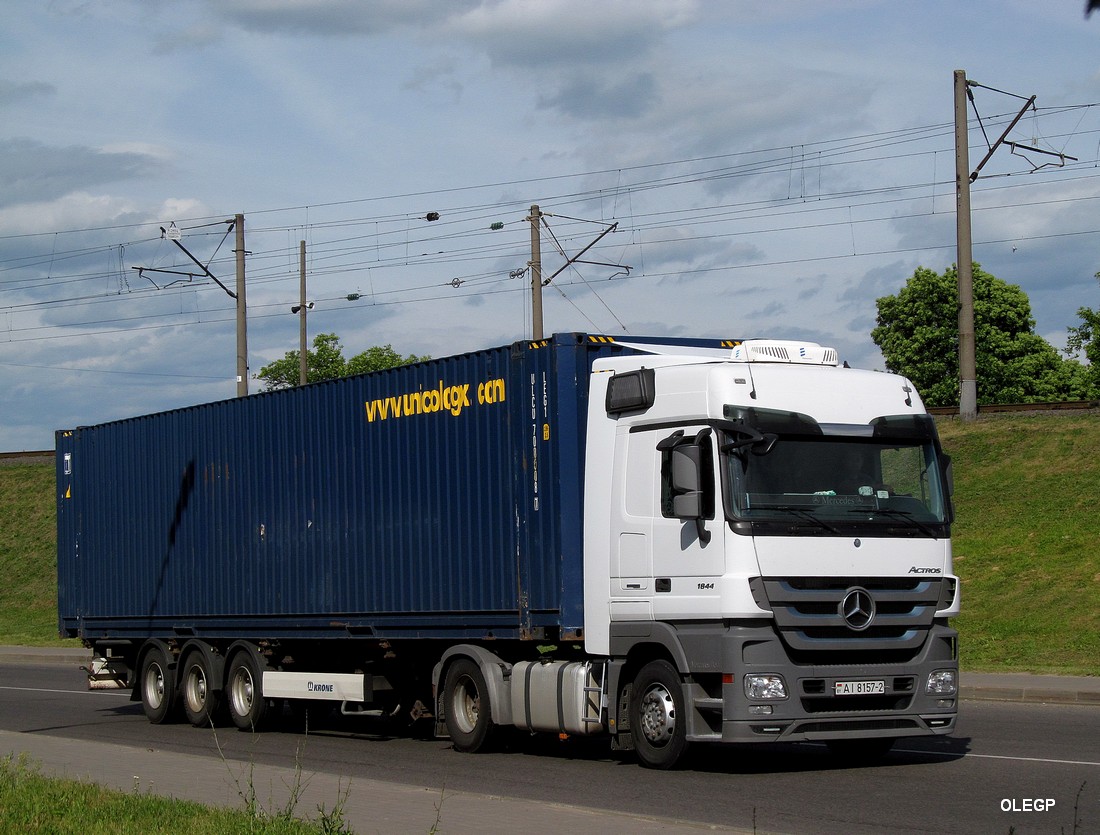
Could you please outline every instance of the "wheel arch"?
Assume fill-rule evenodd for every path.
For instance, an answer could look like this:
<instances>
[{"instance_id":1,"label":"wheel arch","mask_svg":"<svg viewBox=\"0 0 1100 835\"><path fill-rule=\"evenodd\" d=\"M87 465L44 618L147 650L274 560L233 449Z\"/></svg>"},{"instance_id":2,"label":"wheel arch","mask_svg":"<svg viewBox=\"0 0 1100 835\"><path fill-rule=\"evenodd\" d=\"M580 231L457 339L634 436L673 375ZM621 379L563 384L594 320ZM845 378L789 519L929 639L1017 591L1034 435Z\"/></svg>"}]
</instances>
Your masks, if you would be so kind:
<instances>
[{"instance_id":1,"label":"wheel arch","mask_svg":"<svg viewBox=\"0 0 1100 835\"><path fill-rule=\"evenodd\" d=\"M621 744L624 750L631 750L634 746L630 734L632 730L629 719L629 708L634 680L639 671L651 661L664 660L671 664L683 681L690 673L688 657L675 629L667 624L656 622L638 622L632 623L612 624L611 645L612 655L617 661L609 666L608 695L608 724L614 737L626 733Z\"/></svg>"},{"instance_id":2,"label":"wheel arch","mask_svg":"<svg viewBox=\"0 0 1100 835\"><path fill-rule=\"evenodd\" d=\"M177 684L182 684L182 677L188 656L196 652L201 654L204 658L210 679L209 684L216 692L220 692L224 689L226 661L228 656L222 654L218 647L202 639L190 639L180 648L175 671Z\"/></svg>"},{"instance_id":3,"label":"wheel arch","mask_svg":"<svg viewBox=\"0 0 1100 835\"><path fill-rule=\"evenodd\" d=\"M447 739L448 734L444 721L444 711L442 685L446 678L448 668L458 659L469 659L478 665L484 678L492 707L493 725L512 725L510 674L512 665L484 647L471 644L460 644L448 648L434 667L432 673L432 685L436 709L436 736Z\"/></svg>"},{"instance_id":4,"label":"wheel arch","mask_svg":"<svg viewBox=\"0 0 1100 835\"><path fill-rule=\"evenodd\" d=\"M225 669L228 670L238 654L245 653L252 657L256 662L261 673L265 669L269 667L268 659L261 651L259 646L251 641L240 639L231 643L224 651L224 661Z\"/></svg>"},{"instance_id":5,"label":"wheel arch","mask_svg":"<svg viewBox=\"0 0 1100 835\"><path fill-rule=\"evenodd\" d=\"M612 657L626 658L626 667L631 675L649 661L662 658L669 661L682 676L689 674L691 670L687 654L675 628L669 624L660 622L625 622L612 625L610 648Z\"/></svg>"}]
</instances>

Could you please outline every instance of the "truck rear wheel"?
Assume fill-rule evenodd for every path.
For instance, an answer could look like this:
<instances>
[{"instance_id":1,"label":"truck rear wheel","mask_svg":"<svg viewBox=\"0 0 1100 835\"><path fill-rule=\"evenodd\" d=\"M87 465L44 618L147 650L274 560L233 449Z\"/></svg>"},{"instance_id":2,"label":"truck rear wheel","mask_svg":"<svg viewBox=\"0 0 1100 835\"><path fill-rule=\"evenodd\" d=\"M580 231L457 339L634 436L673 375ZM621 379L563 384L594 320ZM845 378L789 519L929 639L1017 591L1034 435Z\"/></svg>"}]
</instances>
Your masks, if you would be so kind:
<instances>
[{"instance_id":1,"label":"truck rear wheel","mask_svg":"<svg viewBox=\"0 0 1100 835\"><path fill-rule=\"evenodd\" d=\"M231 721L240 730L257 730L263 725L268 705L262 694L262 666L251 651L243 650L236 654L230 664L226 687L226 700Z\"/></svg>"},{"instance_id":2,"label":"truck rear wheel","mask_svg":"<svg viewBox=\"0 0 1100 835\"><path fill-rule=\"evenodd\" d=\"M143 656L139 676L139 684L142 707L149 721L155 724L168 722L172 717L178 694L173 670L170 666L170 655L166 648L158 642L152 645Z\"/></svg>"},{"instance_id":3,"label":"truck rear wheel","mask_svg":"<svg viewBox=\"0 0 1100 835\"><path fill-rule=\"evenodd\" d=\"M656 660L645 665L635 677L632 690L631 728L636 751L642 766L659 769L670 769L676 765L687 748L686 727L683 691L678 671L666 660Z\"/></svg>"},{"instance_id":4,"label":"truck rear wheel","mask_svg":"<svg viewBox=\"0 0 1100 835\"><path fill-rule=\"evenodd\" d=\"M466 752L477 752L488 749L493 741L495 727L492 721L492 708L489 694L484 677L479 666L469 658L460 658L449 666L445 681L444 698L446 725L455 750Z\"/></svg>"},{"instance_id":5,"label":"truck rear wheel","mask_svg":"<svg viewBox=\"0 0 1100 835\"><path fill-rule=\"evenodd\" d=\"M221 684L219 675L211 654L199 648L190 651L185 658L181 683L181 694L184 710L188 720L194 727L202 727L215 724L221 704Z\"/></svg>"}]
</instances>

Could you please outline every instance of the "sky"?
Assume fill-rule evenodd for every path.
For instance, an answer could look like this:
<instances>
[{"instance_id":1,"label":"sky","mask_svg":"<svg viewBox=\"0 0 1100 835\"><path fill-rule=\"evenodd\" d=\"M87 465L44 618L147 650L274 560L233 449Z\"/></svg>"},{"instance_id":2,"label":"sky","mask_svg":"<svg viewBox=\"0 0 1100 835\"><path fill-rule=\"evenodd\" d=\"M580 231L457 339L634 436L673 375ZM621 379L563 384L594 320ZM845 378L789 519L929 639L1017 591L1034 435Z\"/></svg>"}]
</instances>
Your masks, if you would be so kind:
<instances>
[{"instance_id":1,"label":"sky","mask_svg":"<svg viewBox=\"0 0 1100 835\"><path fill-rule=\"evenodd\" d=\"M947 2L742 0L179 0L165 4L132 0L8 0L0 24L0 452L52 449L56 430L233 397L237 392L236 309L236 281L234 216L244 215L249 376L299 346L300 241L306 241L307 334L337 333L347 356L387 343L402 354L446 356L532 337L530 206L540 206L543 278L543 332L803 339L833 346L854 367L885 368L872 339L877 298L896 293L919 266L942 272L956 261L953 76L960 69L971 83L967 150L972 171L1022 109L1023 115L972 184L973 259L985 270L1027 292L1039 334L1061 349L1081 307L1100 308L1100 12L1086 18L1084 0Z\"/></svg>"}]
</instances>

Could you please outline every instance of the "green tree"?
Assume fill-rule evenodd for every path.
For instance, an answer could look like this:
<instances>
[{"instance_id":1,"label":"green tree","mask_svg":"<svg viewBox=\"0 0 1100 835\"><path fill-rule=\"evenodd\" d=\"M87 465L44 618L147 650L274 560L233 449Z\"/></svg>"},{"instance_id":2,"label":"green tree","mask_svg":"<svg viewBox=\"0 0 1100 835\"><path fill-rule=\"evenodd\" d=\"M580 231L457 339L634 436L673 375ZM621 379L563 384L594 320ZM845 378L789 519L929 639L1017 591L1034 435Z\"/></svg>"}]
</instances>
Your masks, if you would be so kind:
<instances>
[{"instance_id":1,"label":"green tree","mask_svg":"<svg viewBox=\"0 0 1100 835\"><path fill-rule=\"evenodd\" d=\"M1090 364L1086 372L1090 388L1087 397L1093 397L1100 393L1100 310L1081 306L1076 313L1081 320L1080 326L1070 326L1066 354L1075 359L1083 354ZM1100 281L1100 272L1094 276Z\"/></svg>"},{"instance_id":2,"label":"green tree","mask_svg":"<svg viewBox=\"0 0 1100 835\"><path fill-rule=\"evenodd\" d=\"M400 356L389 344L382 346L374 346L352 357L347 361L345 374L349 375L365 373L386 369L430 359L430 356L419 356L411 354L405 357Z\"/></svg>"},{"instance_id":3,"label":"green tree","mask_svg":"<svg viewBox=\"0 0 1100 835\"><path fill-rule=\"evenodd\" d=\"M973 273L978 404L1039 402L1081 398L1089 386L1082 364L1062 357L1054 347L1033 331L1035 325L1027 295L1016 285L1009 284L987 273L975 263ZM882 352L888 369L911 379L928 406L947 406L959 403L958 316L957 272L953 266L941 274L923 267L917 269L897 295L877 299L877 325L870 335Z\"/></svg>"},{"instance_id":4,"label":"green tree","mask_svg":"<svg viewBox=\"0 0 1100 835\"><path fill-rule=\"evenodd\" d=\"M430 355L418 356L413 354L403 357L394 350L391 345L375 346L346 360L343 355L343 347L336 333L321 333L314 338L312 350L307 349L307 382L314 382L389 368L429 359ZM298 386L300 379L300 352L295 350L286 353L283 358L264 366L254 377L264 383L265 390L273 390Z\"/></svg>"}]
</instances>

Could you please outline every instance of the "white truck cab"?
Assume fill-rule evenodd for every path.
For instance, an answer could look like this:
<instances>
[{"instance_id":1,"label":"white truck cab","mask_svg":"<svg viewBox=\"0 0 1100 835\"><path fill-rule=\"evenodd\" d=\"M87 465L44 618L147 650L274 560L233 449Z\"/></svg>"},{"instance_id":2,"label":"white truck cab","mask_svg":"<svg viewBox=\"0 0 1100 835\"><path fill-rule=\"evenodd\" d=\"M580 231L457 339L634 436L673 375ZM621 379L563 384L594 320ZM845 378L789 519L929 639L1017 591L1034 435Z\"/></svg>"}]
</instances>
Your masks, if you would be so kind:
<instances>
[{"instance_id":1,"label":"white truck cab","mask_svg":"<svg viewBox=\"0 0 1100 835\"><path fill-rule=\"evenodd\" d=\"M659 644L683 681L682 695L669 683L650 696L652 726L618 728L648 764L660 766L680 739L740 742L819 740L870 753L886 750L897 736L950 733L957 713L957 637L946 621L959 612L958 582L952 571L950 472L933 424L911 383L899 376L840 367L835 350L806 342L743 342L727 353L679 348L647 355L597 360L593 367L585 473L585 648L589 654L610 656L621 681ZM640 708L626 719L639 725Z\"/></svg>"}]
</instances>

